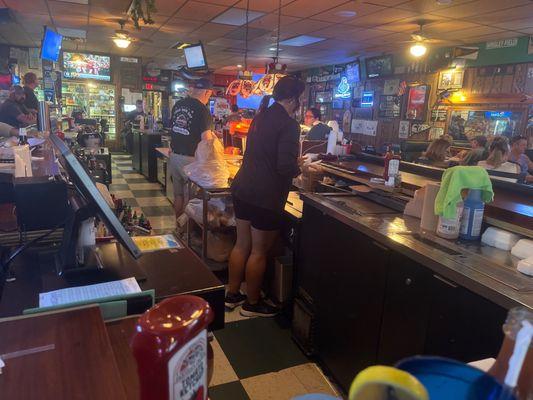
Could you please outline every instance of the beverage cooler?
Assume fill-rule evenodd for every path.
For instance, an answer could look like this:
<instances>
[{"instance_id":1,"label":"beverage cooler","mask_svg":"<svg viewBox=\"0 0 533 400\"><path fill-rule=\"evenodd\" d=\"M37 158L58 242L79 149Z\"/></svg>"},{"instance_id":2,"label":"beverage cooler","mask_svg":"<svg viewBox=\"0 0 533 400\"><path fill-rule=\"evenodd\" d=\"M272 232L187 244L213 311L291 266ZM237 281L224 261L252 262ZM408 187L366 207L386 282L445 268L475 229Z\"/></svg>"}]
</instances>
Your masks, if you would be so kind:
<instances>
[{"instance_id":1,"label":"beverage cooler","mask_svg":"<svg viewBox=\"0 0 533 400\"><path fill-rule=\"evenodd\" d=\"M87 119L95 119L99 121L102 119L106 120L108 125L107 140L115 141L116 135L116 94L115 85L109 84L87 82L69 81L64 80L62 84L63 109L64 114L70 115L74 112L79 111L83 111Z\"/></svg>"}]
</instances>

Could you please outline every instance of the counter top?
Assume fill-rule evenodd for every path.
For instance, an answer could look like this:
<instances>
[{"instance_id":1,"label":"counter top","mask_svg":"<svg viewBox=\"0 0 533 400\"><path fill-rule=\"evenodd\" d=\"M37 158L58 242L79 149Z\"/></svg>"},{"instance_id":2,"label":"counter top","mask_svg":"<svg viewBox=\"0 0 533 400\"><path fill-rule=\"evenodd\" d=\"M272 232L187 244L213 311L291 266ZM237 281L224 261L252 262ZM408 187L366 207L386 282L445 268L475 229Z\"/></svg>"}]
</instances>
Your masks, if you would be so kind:
<instances>
[{"instance_id":1,"label":"counter top","mask_svg":"<svg viewBox=\"0 0 533 400\"><path fill-rule=\"evenodd\" d=\"M508 224L513 224L522 228L531 230L533 214L533 203L523 194L500 188L494 188L495 195L492 203L486 204L485 211L485 215L490 218L501 220ZM384 168L380 165L362 161L348 161L346 162L324 163L322 165L326 172L336 175L342 178L349 179L351 175L361 176L366 178L377 177L382 177ZM409 191L413 191L422 187L431 182L440 182L440 180L427 177L412 173L401 171L402 179L402 186Z\"/></svg>"},{"instance_id":2,"label":"counter top","mask_svg":"<svg viewBox=\"0 0 533 400\"><path fill-rule=\"evenodd\" d=\"M533 310L533 277L528 277L515 270L518 259L507 252L477 243L467 244L446 240L426 232L421 232L419 225L420 219L403 215L392 211L388 212L381 206L355 195L329 194L313 194L307 193L302 196L304 202L309 204L336 219L367 235L377 242L399 252L425 266L440 276L453 281L507 309L521 305ZM381 208L374 213L369 205Z\"/></svg>"}]
</instances>

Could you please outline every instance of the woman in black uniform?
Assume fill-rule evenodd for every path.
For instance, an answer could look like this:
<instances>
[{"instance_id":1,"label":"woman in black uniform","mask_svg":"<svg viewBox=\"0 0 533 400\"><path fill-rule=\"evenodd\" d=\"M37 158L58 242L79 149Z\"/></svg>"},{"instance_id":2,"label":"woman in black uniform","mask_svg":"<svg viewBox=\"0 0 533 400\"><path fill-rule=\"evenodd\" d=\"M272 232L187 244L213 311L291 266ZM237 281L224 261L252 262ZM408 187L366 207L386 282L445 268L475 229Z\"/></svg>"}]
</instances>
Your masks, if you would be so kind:
<instances>
[{"instance_id":1,"label":"woman in black uniform","mask_svg":"<svg viewBox=\"0 0 533 400\"><path fill-rule=\"evenodd\" d=\"M242 165L232 185L232 190L237 226L237 241L232 251L229 262L229 288L225 301L227 307L234 308L243 303L241 314L245 316L273 316L279 311L260 298L260 291L266 266L267 255L278 236L284 207L293 179L300 173L298 161L300 126L293 116L300 106L300 98L305 88L304 82L294 77L287 76L279 80L274 88L272 98L276 101L269 107L270 96L264 96L258 113L251 124L248 136L247 147ZM239 291L242 281L246 281L247 297Z\"/></svg>"}]
</instances>

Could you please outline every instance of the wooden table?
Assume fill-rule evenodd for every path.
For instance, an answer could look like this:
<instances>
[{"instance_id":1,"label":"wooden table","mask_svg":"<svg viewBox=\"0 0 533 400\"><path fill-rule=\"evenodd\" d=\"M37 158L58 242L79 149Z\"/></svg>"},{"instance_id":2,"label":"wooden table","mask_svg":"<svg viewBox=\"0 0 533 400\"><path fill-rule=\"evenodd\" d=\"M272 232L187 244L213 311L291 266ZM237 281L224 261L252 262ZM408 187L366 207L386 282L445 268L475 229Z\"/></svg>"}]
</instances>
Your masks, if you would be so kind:
<instances>
[{"instance_id":1,"label":"wooden table","mask_svg":"<svg viewBox=\"0 0 533 400\"><path fill-rule=\"evenodd\" d=\"M22 400L37 399L41 400L106 399L120 400L127 398L113 349L98 307L93 307L66 311L50 314L16 318L0 322L0 353L6 364L0 377L1 398ZM31 353L24 355L16 352L25 351Z\"/></svg>"}]
</instances>

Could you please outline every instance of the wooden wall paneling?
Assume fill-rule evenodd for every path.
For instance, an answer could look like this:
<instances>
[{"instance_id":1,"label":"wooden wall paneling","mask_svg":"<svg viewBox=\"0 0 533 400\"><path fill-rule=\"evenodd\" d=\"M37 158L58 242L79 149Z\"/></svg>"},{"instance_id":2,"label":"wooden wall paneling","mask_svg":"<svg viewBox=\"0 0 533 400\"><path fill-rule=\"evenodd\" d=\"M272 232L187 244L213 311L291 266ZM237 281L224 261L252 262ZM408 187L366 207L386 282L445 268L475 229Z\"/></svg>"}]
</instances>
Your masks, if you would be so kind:
<instances>
[{"instance_id":1,"label":"wooden wall paneling","mask_svg":"<svg viewBox=\"0 0 533 400\"><path fill-rule=\"evenodd\" d=\"M482 93L484 82L483 76L479 76L479 70L476 69L474 73L475 74L474 81L472 87L471 93L478 94Z\"/></svg>"},{"instance_id":2,"label":"wooden wall paneling","mask_svg":"<svg viewBox=\"0 0 533 400\"><path fill-rule=\"evenodd\" d=\"M527 66L526 77L525 89L525 93L529 95L533 95L533 63L529 63Z\"/></svg>"},{"instance_id":3,"label":"wooden wall paneling","mask_svg":"<svg viewBox=\"0 0 533 400\"><path fill-rule=\"evenodd\" d=\"M512 93L525 93L526 84L527 68L527 64L517 64L515 69L514 80L512 89Z\"/></svg>"}]
</instances>

